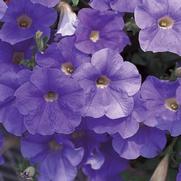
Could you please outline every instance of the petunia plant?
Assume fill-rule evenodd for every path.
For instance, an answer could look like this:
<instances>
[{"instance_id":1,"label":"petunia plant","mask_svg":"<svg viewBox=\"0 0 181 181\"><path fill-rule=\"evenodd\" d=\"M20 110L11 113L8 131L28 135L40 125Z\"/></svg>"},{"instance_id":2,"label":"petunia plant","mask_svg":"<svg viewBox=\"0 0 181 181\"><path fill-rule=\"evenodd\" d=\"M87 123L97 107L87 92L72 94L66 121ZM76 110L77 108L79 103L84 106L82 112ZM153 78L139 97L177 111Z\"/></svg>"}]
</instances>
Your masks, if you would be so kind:
<instances>
[{"instance_id":1,"label":"petunia plant","mask_svg":"<svg viewBox=\"0 0 181 181\"><path fill-rule=\"evenodd\" d=\"M180 41L181 37L181 0L175 0L0 0L0 181L17 181L21 180L36 181L168 181L181 181L181 57Z\"/></svg>"}]
</instances>

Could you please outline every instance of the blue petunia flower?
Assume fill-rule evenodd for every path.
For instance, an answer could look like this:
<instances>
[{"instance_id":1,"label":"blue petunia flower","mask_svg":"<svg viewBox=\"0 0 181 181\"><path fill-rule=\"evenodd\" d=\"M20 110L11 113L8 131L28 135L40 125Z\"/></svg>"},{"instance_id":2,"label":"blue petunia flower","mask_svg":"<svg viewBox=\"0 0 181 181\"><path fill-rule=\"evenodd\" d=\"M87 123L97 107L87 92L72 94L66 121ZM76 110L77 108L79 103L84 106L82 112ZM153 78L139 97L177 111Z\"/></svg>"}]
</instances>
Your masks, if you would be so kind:
<instances>
[{"instance_id":1,"label":"blue petunia flower","mask_svg":"<svg viewBox=\"0 0 181 181\"><path fill-rule=\"evenodd\" d=\"M50 135L56 132L59 133L69 133L73 132L75 128L80 124L81 120L81 111L84 104L84 96L83 91L76 80L73 79L66 76L57 69L39 68L38 66L33 72L31 77L29 81L24 84L16 91L15 95L17 98L17 108L25 117L25 124L28 131L33 134L38 133L44 135Z\"/></svg>"},{"instance_id":2,"label":"blue petunia flower","mask_svg":"<svg viewBox=\"0 0 181 181\"><path fill-rule=\"evenodd\" d=\"M139 40L141 48L145 51L160 52L165 52L167 51L175 53L181 55L180 45L181 35L181 29L180 25L181 17L181 10L180 12L181 5L181 1L179 0L148 0L144 0L141 6L138 6L135 11L135 17L136 23L141 29L140 33L139 34Z\"/></svg>"},{"instance_id":3,"label":"blue petunia flower","mask_svg":"<svg viewBox=\"0 0 181 181\"><path fill-rule=\"evenodd\" d=\"M68 37L61 39L61 41L60 42L56 44L56 43L50 45L43 54L41 53L37 54L36 57L36 61L39 66L44 67L56 68L58 69L66 75L68 76L72 76L76 69L82 64L88 62L90 62L90 57L86 54L83 53L76 49L74 45L75 39L74 35L73 37Z\"/></svg>"},{"instance_id":4,"label":"blue petunia flower","mask_svg":"<svg viewBox=\"0 0 181 181\"><path fill-rule=\"evenodd\" d=\"M9 71L11 69L16 72L17 72L23 69L25 67L21 65L21 62L32 58L32 55L34 43L32 39L31 39L29 40L28 40L18 43L14 45L12 45L8 43L4 42L0 42L0 62L1 66L5 66L4 65L9 67Z\"/></svg>"},{"instance_id":5,"label":"blue petunia flower","mask_svg":"<svg viewBox=\"0 0 181 181\"><path fill-rule=\"evenodd\" d=\"M22 137L21 146L21 151L24 157L28 159L34 163L38 163L39 173L39 181L58 181L62 180L71 181L76 177L77 173L77 167L81 161L83 157L84 152L82 148L74 148L73 144L64 136L62 135L56 134L51 136L29 135L23 138Z\"/></svg>"},{"instance_id":6,"label":"blue petunia flower","mask_svg":"<svg viewBox=\"0 0 181 181\"><path fill-rule=\"evenodd\" d=\"M180 93L179 82L177 81L159 80L158 78L151 76L149 76L145 81L142 86L141 91L141 96L144 102L145 102L145 106L147 110L147 121L144 123L149 126L156 127L162 130L168 130L171 134L173 136L177 136L181 134L181 128L180 124L181 118L181 109L180 104L181 106Z\"/></svg>"},{"instance_id":7,"label":"blue petunia flower","mask_svg":"<svg viewBox=\"0 0 181 181\"><path fill-rule=\"evenodd\" d=\"M118 181L122 181L120 174L123 171L128 167L128 161L122 158L113 150L111 143L112 142L108 142L101 146L102 150L102 154L104 157L104 162L102 166L98 169L94 169L89 165L84 165L82 169L84 173L88 178L88 180L93 181L113 181L111 180Z\"/></svg>"},{"instance_id":8,"label":"blue petunia flower","mask_svg":"<svg viewBox=\"0 0 181 181\"><path fill-rule=\"evenodd\" d=\"M127 35L125 34L123 30L124 26L122 15L119 14L111 11L100 12L100 11L88 8L84 8L79 11L78 16L78 23L75 34L76 38L76 40L75 44L76 48L85 53L90 54L91 54L101 49L106 48L110 48L118 51L122 51L127 44L129 44L129 39Z\"/></svg>"},{"instance_id":9,"label":"blue petunia flower","mask_svg":"<svg viewBox=\"0 0 181 181\"><path fill-rule=\"evenodd\" d=\"M33 37L37 31L39 31L43 32L44 36L48 36L49 38L50 33L50 29L49 27L55 22L56 18L56 12L52 9L43 6L38 4L34 4L29 0L12 0L8 5L7 11L6 12L2 20L4 23L2 28L0 31L0 39L11 44L15 44L22 41L29 39Z\"/></svg>"},{"instance_id":10,"label":"blue petunia flower","mask_svg":"<svg viewBox=\"0 0 181 181\"><path fill-rule=\"evenodd\" d=\"M166 136L165 132L160 130L156 128L152 128L144 126L141 126L138 132L133 136L126 139L124 139L118 134L113 135L113 139L112 144L114 149L120 156L121 157L127 159L135 159L141 156L148 158L152 158L158 155L163 150L167 143Z\"/></svg>"},{"instance_id":11,"label":"blue petunia flower","mask_svg":"<svg viewBox=\"0 0 181 181\"><path fill-rule=\"evenodd\" d=\"M141 85L141 78L139 73L137 69L134 65L129 62L123 61L121 56L116 52L110 49L102 49L93 55L90 63L83 64L78 68L73 77L77 79L84 90L86 97L86 104L84 107L84 116L94 117L95 118L99 118L105 115L106 116L112 119L116 119L127 116L132 112L134 102L133 97L139 90Z\"/></svg>"}]
</instances>

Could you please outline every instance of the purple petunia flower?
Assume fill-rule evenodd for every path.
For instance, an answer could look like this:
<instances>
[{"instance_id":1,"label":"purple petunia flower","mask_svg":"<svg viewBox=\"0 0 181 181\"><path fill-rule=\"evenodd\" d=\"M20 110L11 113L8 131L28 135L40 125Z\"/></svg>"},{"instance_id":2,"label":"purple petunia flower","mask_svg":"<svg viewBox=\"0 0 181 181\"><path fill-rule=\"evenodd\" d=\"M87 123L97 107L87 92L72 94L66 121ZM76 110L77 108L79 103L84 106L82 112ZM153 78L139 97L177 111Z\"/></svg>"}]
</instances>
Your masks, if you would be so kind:
<instances>
[{"instance_id":1,"label":"purple petunia flower","mask_svg":"<svg viewBox=\"0 0 181 181\"><path fill-rule=\"evenodd\" d=\"M78 67L82 64L90 61L90 57L87 55L81 52L74 47L75 37L68 37L61 39L61 41L57 44L51 44L42 55L42 53L37 54L36 59L38 65L42 67L47 67L56 68L62 71L65 75L69 75L70 76L74 73L77 68Z\"/></svg>"},{"instance_id":2,"label":"purple petunia flower","mask_svg":"<svg viewBox=\"0 0 181 181\"><path fill-rule=\"evenodd\" d=\"M140 87L141 83L141 78L136 67L132 64L128 62L123 62L122 58L119 54L114 51L110 49L104 49L97 52L93 55L90 63L86 63L81 65L74 74L74 78L78 80L82 88L84 89L86 97L86 104L84 107L84 115L87 116L97 118L104 116L104 115L112 119L115 119L127 116L129 115L133 108L134 100L133 102L133 97L138 91Z\"/></svg>"},{"instance_id":3,"label":"purple petunia flower","mask_svg":"<svg viewBox=\"0 0 181 181\"><path fill-rule=\"evenodd\" d=\"M144 114L145 110L146 109L142 106L142 102L139 97L139 94L138 94L134 96L134 108L129 116L118 119L113 119L115 120L110 119L105 116L96 119L91 117L85 118L87 123L88 127L93 130L97 133L106 133L112 134L119 133L123 138L127 138L133 136L139 129L139 125L145 121L146 115Z\"/></svg>"},{"instance_id":4,"label":"purple petunia flower","mask_svg":"<svg viewBox=\"0 0 181 181\"><path fill-rule=\"evenodd\" d=\"M39 181L58 181L62 180L71 181L76 177L77 171L77 166L81 161L84 153L82 148L74 148L73 144L68 140L65 136L56 134L56 135L51 136L29 135L22 139L21 144L21 151L24 157L27 158L34 163L38 163L39 170L40 174L39 177Z\"/></svg>"},{"instance_id":5,"label":"purple petunia flower","mask_svg":"<svg viewBox=\"0 0 181 181\"><path fill-rule=\"evenodd\" d=\"M169 130L172 136L177 136L181 134L181 129L180 125L181 117L181 109L180 105L181 105L180 93L179 82L177 81L173 81L171 82L163 80L160 80L154 77L150 76L149 76L143 84L141 90L141 96L144 101L145 101L145 105L148 111L148 113L147 122L144 123L148 125L149 126L155 126L163 130Z\"/></svg>"},{"instance_id":6,"label":"purple petunia flower","mask_svg":"<svg viewBox=\"0 0 181 181\"><path fill-rule=\"evenodd\" d=\"M128 167L128 162L120 157L112 148L111 142L108 142L102 146L102 152L104 156L105 159L103 164L100 169L94 169L89 165L85 165L83 168L83 170L84 174L88 176L88 180L93 181L113 181L111 180L117 181L121 181L120 173Z\"/></svg>"},{"instance_id":7,"label":"purple petunia flower","mask_svg":"<svg viewBox=\"0 0 181 181\"><path fill-rule=\"evenodd\" d=\"M87 8L86 8L79 10L78 18L78 22L79 20L75 34L76 36L76 40L75 44L76 48L85 53L90 54L91 54L101 49L106 48L111 48L118 51L122 51L125 46L129 43L129 39L123 31L124 25L123 19L121 15L117 13L110 11L100 12L100 11Z\"/></svg>"},{"instance_id":8,"label":"purple petunia flower","mask_svg":"<svg viewBox=\"0 0 181 181\"><path fill-rule=\"evenodd\" d=\"M34 3L38 3L43 5L47 7L53 7L58 4L58 2L61 0L30 0Z\"/></svg>"},{"instance_id":9,"label":"purple petunia flower","mask_svg":"<svg viewBox=\"0 0 181 181\"><path fill-rule=\"evenodd\" d=\"M24 66L20 65L21 61L27 59L31 59L32 55L32 52L33 44L32 40L28 40L12 45L8 43L4 42L0 42L0 62L1 66L5 64L10 67L8 68L11 69L17 72L18 71L22 69L23 67Z\"/></svg>"},{"instance_id":10,"label":"purple petunia flower","mask_svg":"<svg viewBox=\"0 0 181 181\"><path fill-rule=\"evenodd\" d=\"M0 2L0 19L3 17L7 9L7 7L6 3L2 0Z\"/></svg>"},{"instance_id":11,"label":"purple petunia flower","mask_svg":"<svg viewBox=\"0 0 181 181\"><path fill-rule=\"evenodd\" d=\"M165 146L167 141L166 140L166 136L164 132L156 128L151 128L143 126L142 126L136 134L130 138L124 139L118 134L113 135L113 140L112 142L114 150L120 155L120 157L127 159L135 159L141 156L148 158L152 158L159 154Z\"/></svg>"},{"instance_id":12,"label":"purple petunia flower","mask_svg":"<svg viewBox=\"0 0 181 181\"><path fill-rule=\"evenodd\" d=\"M97 134L93 131L89 129L88 128L84 118L80 124L76 129L70 136L71 141L74 143L75 147L82 147L84 150L84 155L81 165L90 165L91 168L96 170L100 168L104 162L104 156L101 152L100 150L101 144L106 142L108 139L107 135L105 134Z\"/></svg>"},{"instance_id":13,"label":"purple petunia flower","mask_svg":"<svg viewBox=\"0 0 181 181\"><path fill-rule=\"evenodd\" d=\"M135 13L136 23L141 29L139 36L139 40L141 48L145 51L162 52L169 51L181 55L180 44L181 37L180 16L181 1L175 0L151 0L153 1L148 0L144 0L142 6L136 8Z\"/></svg>"},{"instance_id":14,"label":"purple petunia flower","mask_svg":"<svg viewBox=\"0 0 181 181\"><path fill-rule=\"evenodd\" d=\"M44 33L44 36L48 36L50 35L50 31L49 26L53 24L56 19L56 14L54 10L43 6L38 4L34 4L29 1L31 0L14 0L9 3L9 4L6 12L2 20L5 23L0 31L0 39L2 39L2 41L5 41L11 44L15 44L22 41L29 39L33 37L37 31L40 31ZM37 13L32 13L32 12L36 12Z\"/></svg>"},{"instance_id":15,"label":"purple petunia flower","mask_svg":"<svg viewBox=\"0 0 181 181\"><path fill-rule=\"evenodd\" d=\"M103 11L111 9L116 11L123 12L134 12L134 9L143 2L141 1L143 0L132 0L130 3L130 0L100 0L102 1L98 0L91 0L90 2L90 6L95 9L97 9Z\"/></svg>"},{"instance_id":16,"label":"purple petunia flower","mask_svg":"<svg viewBox=\"0 0 181 181\"><path fill-rule=\"evenodd\" d=\"M22 135L22 133L26 131L24 124L24 117L18 110L15 105L16 103L15 91L26 81L29 79L31 72L28 70L23 70L16 73L12 71L7 70L6 72L2 72L0 75L0 123L2 123L8 132L9 132L18 136Z\"/></svg>"},{"instance_id":17,"label":"purple petunia flower","mask_svg":"<svg viewBox=\"0 0 181 181\"><path fill-rule=\"evenodd\" d=\"M44 135L49 135L55 133L69 133L73 132L75 128L80 124L81 120L81 110L84 103L84 95L82 90L76 80L63 75L58 69L43 69L37 67L33 72L29 82L24 84L17 90L15 94L17 98L17 107L22 114L25 115L25 124L28 131L33 134L38 133Z\"/></svg>"}]
</instances>

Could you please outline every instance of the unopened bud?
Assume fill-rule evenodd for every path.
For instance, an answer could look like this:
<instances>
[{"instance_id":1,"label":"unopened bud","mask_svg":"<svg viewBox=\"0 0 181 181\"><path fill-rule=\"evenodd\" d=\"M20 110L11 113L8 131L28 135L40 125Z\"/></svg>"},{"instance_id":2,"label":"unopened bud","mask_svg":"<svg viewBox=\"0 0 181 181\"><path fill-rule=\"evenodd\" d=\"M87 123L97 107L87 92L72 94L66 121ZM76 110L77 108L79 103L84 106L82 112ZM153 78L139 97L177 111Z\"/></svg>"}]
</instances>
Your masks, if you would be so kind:
<instances>
[{"instance_id":1,"label":"unopened bud","mask_svg":"<svg viewBox=\"0 0 181 181\"><path fill-rule=\"evenodd\" d=\"M158 165L153 174L150 180L151 181L166 181L168 169L169 161L169 156L168 154L166 155L165 156Z\"/></svg>"},{"instance_id":2,"label":"unopened bud","mask_svg":"<svg viewBox=\"0 0 181 181\"><path fill-rule=\"evenodd\" d=\"M30 178L34 176L35 174L35 168L31 166L27 168L26 168L23 173L24 176Z\"/></svg>"},{"instance_id":3,"label":"unopened bud","mask_svg":"<svg viewBox=\"0 0 181 181\"><path fill-rule=\"evenodd\" d=\"M63 36L73 35L75 33L77 21L77 17L75 13L72 10L69 4L65 2L61 1L57 6L57 10L60 12L60 16L58 25L57 34L61 34Z\"/></svg>"}]
</instances>

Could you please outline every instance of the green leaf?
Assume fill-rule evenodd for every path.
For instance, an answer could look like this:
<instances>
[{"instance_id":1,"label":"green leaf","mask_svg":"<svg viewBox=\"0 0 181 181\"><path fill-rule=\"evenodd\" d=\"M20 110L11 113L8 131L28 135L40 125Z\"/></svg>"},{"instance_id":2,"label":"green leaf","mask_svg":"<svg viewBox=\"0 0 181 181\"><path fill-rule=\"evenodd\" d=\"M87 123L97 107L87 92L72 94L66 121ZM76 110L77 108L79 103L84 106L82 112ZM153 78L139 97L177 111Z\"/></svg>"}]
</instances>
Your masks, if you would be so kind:
<instances>
[{"instance_id":1,"label":"green leaf","mask_svg":"<svg viewBox=\"0 0 181 181\"><path fill-rule=\"evenodd\" d=\"M125 23L125 28L127 32L132 32L134 36L135 35L137 35L135 34L139 32L139 28L136 24L134 18L132 18L134 17L130 18L128 22Z\"/></svg>"},{"instance_id":2,"label":"green leaf","mask_svg":"<svg viewBox=\"0 0 181 181\"><path fill-rule=\"evenodd\" d=\"M140 172L137 170L128 170L124 172L121 174L121 175L124 181L144 181L149 180L149 178L144 172Z\"/></svg>"},{"instance_id":3,"label":"green leaf","mask_svg":"<svg viewBox=\"0 0 181 181\"><path fill-rule=\"evenodd\" d=\"M168 170L168 174L167 181L172 181L176 180L177 170L171 168Z\"/></svg>"}]
</instances>

